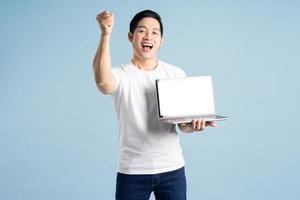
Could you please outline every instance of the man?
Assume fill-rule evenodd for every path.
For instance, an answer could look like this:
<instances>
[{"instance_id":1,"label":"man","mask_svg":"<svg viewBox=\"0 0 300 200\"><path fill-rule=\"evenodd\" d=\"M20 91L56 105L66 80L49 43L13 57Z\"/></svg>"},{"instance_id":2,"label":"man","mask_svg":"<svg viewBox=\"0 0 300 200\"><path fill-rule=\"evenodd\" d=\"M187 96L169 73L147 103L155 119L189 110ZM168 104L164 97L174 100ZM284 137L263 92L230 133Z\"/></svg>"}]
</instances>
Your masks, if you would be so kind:
<instances>
[{"instance_id":1,"label":"man","mask_svg":"<svg viewBox=\"0 0 300 200\"><path fill-rule=\"evenodd\" d=\"M163 25L160 17L156 12L149 10L145 10L136 14L130 22L130 30L128 34L128 38L133 47L133 55L130 63L112 69L111 65L110 50L110 40L114 22L114 16L111 12L105 11L97 16L101 31L100 43L94 59L93 67L97 86L101 92L112 97L117 116L119 128L119 154L118 169L116 189L116 199L125 200L148 200L152 191L157 199L172 200L182 200L186 199L186 181L184 169L184 162L178 136L175 125L163 123L158 120L157 107L155 88L155 80L159 78L165 78L184 77L185 73L181 69L161 61L157 57L157 53L161 46L163 41ZM181 124L178 127L184 132L202 131L206 126L214 126L214 122L207 122L202 119L195 119L191 123Z\"/></svg>"}]
</instances>

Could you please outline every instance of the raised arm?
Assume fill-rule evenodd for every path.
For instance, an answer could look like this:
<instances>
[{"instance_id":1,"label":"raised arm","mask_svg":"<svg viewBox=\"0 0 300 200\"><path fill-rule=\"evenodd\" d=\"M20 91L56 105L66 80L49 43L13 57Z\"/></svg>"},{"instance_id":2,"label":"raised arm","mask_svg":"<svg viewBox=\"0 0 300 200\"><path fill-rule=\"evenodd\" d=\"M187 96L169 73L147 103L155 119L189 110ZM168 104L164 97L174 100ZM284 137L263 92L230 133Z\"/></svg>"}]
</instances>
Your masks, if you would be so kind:
<instances>
[{"instance_id":1,"label":"raised arm","mask_svg":"<svg viewBox=\"0 0 300 200\"><path fill-rule=\"evenodd\" d=\"M114 22L114 16L111 12L105 11L97 15L97 20L99 24L101 31L101 33L100 42L94 58L93 65L94 74L96 83L98 88L101 92L105 94L109 94L113 92L115 89L115 79L111 71L112 67L111 68L110 46L110 40Z\"/></svg>"}]
</instances>

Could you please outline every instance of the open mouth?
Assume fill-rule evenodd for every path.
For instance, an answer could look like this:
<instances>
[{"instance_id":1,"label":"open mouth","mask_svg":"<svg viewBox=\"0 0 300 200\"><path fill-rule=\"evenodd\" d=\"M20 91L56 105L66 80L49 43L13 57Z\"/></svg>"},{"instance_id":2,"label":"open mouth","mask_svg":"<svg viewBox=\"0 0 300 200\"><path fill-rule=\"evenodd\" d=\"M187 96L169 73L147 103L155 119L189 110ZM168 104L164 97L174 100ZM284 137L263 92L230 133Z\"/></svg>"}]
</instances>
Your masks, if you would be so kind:
<instances>
[{"instance_id":1,"label":"open mouth","mask_svg":"<svg viewBox=\"0 0 300 200\"><path fill-rule=\"evenodd\" d=\"M151 50L153 48L153 44L142 44L143 51L144 50L148 51Z\"/></svg>"}]
</instances>

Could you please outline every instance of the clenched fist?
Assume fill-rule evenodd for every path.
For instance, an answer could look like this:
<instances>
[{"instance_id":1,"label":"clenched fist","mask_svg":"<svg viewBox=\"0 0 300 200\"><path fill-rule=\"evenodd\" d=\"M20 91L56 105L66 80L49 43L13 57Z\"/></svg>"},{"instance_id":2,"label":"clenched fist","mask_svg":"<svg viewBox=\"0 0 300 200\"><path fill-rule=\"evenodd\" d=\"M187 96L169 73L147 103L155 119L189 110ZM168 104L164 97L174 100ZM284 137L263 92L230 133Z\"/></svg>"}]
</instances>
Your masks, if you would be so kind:
<instances>
[{"instance_id":1,"label":"clenched fist","mask_svg":"<svg viewBox=\"0 0 300 200\"><path fill-rule=\"evenodd\" d=\"M103 35L109 35L111 34L114 22L114 17L113 13L112 13L108 11L105 11L103 12L96 16L98 17L96 18L99 24L102 34Z\"/></svg>"}]
</instances>

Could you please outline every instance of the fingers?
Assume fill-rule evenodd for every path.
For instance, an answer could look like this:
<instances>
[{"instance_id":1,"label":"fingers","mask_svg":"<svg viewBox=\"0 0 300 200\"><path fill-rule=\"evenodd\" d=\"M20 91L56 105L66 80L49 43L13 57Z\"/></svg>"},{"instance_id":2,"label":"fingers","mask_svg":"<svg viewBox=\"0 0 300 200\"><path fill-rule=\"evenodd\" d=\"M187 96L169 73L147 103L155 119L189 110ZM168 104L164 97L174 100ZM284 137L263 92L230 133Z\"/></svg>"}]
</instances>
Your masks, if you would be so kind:
<instances>
[{"instance_id":1,"label":"fingers","mask_svg":"<svg viewBox=\"0 0 300 200\"><path fill-rule=\"evenodd\" d=\"M200 118L198 119L194 119L192 122L192 127L194 131L201 131L205 128L206 124L206 123L205 119Z\"/></svg>"},{"instance_id":2,"label":"fingers","mask_svg":"<svg viewBox=\"0 0 300 200\"><path fill-rule=\"evenodd\" d=\"M195 130L196 128L196 126L197 120L193 119L195 120L192 120L191 125L192 123L192 129Z\"/></svg>"},{"instance_id":3,"label":"fingers","mask_svg":"<svg viewBox=\"0 0 300 200\"><path fill-rule=\"evenodd\" d=\"M103 12L99 14L98 14L96 18L99 23L106 24L111 24L113 22L114 18L114 17L113 13L112 13L108 11L105 11Z\"/></svg>"},{"instance_id":4,"label":"fingers","mask_svg":"<svg viewBox=\"0 0 300 200\"><path fill-rule=\"evenodd\" d=\"M209 126L214 127L216 127L216 123L212 121L206 121L205 119L200 118L192 120L191 125L192 129L195 131L202 131L205 127Z\"/></svg>"},{"instance_id":5,"label":"fingers","mask_svg":"<svg viewBox=\"0 0 300 200\"><path fill-rule=\"evenodd\" d=\"M112 13L108 11L105 11L97 15L96 19L98 22L103 33L108 34L110 34L111 33L114 22L114 17L113 13Z\"/></svg>"}]
</instances>

